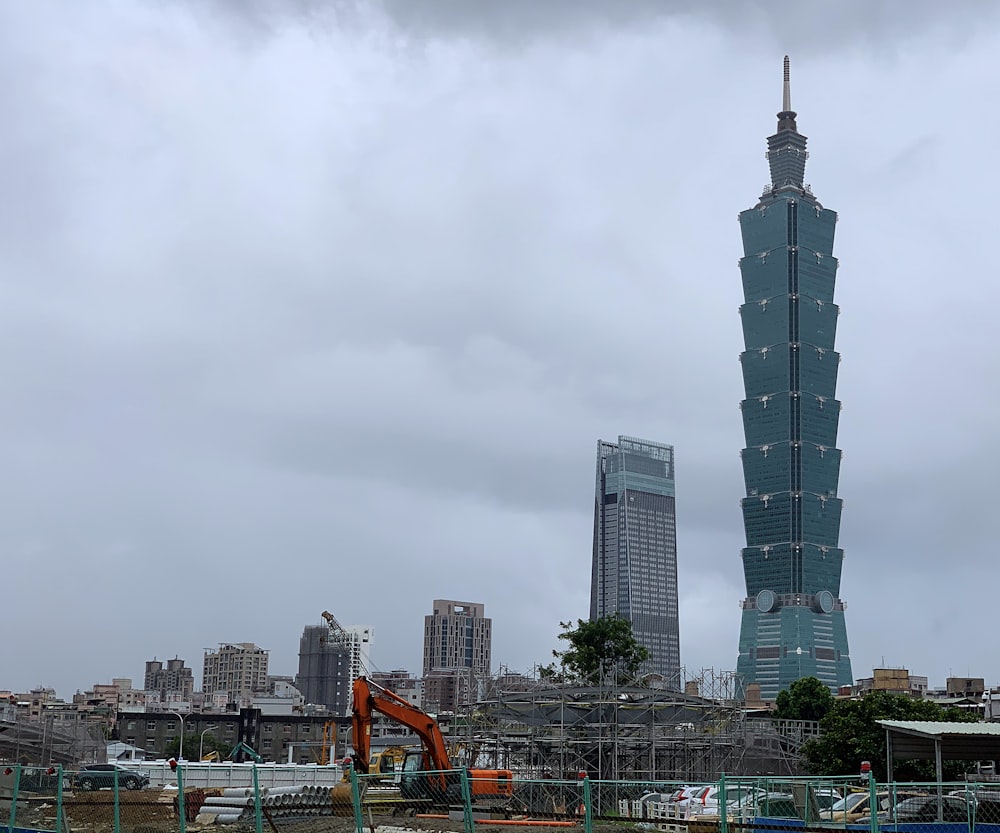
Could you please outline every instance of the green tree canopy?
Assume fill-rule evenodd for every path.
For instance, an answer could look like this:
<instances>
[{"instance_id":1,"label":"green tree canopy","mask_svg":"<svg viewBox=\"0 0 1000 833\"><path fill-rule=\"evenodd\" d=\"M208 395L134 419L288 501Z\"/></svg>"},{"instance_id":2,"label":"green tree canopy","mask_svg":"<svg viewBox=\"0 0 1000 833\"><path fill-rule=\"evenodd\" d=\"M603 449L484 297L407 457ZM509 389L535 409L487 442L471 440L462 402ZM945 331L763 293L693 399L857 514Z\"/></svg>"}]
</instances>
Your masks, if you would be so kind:
<instances>
[{"instance_id":1,"label":"green tree canopy","mask_svg":"<svg viewBox=\"0 0 1000 833\"><path fill-rule=\"evenodd\" d=\"M789 688L780 692L777 697L774 715L776 719L819 721L830 711L834 702L831 690L816 677L805 677L792 683Z\"/></svg>"},{"instance_id":2,"label":"green tree canopy","mask_svg":"<svg viewBox=\"0 0 1000 833\"><path fill-rule=\"evenodd\" d=\"M610 674L618 682L625 682L634 677L640 666L649 656L649 651L635 640L630 621L617 615L611 615L592 620L578 619L575 628L571 622L559 622L563 631L557 637L569 643L569 647L563 651L553 650L553 656L559 660L561 671L554 664L542 669L542 677L565 679L574 678L590 684L598 684Z\"/></svg>"},{"instance_id":3,"label":"green tree canopy","mask_svg":"<svg viewBox=\"0 0 1000 833\"><path fill-rule=\"evenodd\" d=\"M839 775L859 773L861 761L870 761L876 779L885 780L887 773L885 730L878 724L877 720L906 720L976 722L976 716L957 708L943 708L934 702L883 691L874 691L857 700L837 700L820 723L821 736L803 745L803 756L811 773L823 775ZM934 765L932 761L895 761L893 769L896 780L935 780ZM967 766L961 762L945 762L943 776L947 780L955 780Z\"/></svg>"},{"instance_id":4,"label":"green tree canopy","mask_svg":"<svg viewBox=\"0 0 1000 833\"><path fill-rule=\"evenodd\" d=\"M185 733L184 740L184 749L185 757L188 761L197 760L200 751L204 756L215 750L224 760L228 755L232 746L227 746L222 740L218 739L210 732L206 732L203 737L198 733ZM166 743L163 754L167 757L177 757L179 753L180 742L179 737L175 737Z\"/></svg>"}]
</instances>

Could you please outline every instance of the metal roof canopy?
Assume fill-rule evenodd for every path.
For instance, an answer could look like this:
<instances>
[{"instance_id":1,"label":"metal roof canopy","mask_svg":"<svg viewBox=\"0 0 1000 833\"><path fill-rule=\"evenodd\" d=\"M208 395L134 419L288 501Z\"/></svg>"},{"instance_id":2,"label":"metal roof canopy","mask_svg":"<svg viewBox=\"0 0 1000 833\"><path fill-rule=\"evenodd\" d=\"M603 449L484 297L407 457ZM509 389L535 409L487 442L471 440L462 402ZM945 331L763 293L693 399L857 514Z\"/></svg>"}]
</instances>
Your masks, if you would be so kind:
<instances>
[{"instance_id":1,"label":"metal roof canopy","mask_svg":"<svg viewBox=\"0 0 1000 833\"><path fill-rule=\"evenodd\" d=\"M877 720L886 732L887 768L887 781L893 781L893 759L915 759L934 760L938 784L942 782L942 760L1000 760L1000 723L967 723L953 722Z\"/></svg>"}]
</instances>

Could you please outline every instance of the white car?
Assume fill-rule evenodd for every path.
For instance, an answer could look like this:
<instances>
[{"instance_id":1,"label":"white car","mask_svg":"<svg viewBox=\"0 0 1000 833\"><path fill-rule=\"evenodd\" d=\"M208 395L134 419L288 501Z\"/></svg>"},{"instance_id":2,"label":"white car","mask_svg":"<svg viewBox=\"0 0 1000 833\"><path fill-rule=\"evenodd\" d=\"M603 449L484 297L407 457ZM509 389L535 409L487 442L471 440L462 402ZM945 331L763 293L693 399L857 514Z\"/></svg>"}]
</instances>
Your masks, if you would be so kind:
<instances>
[{"instance_id":1,"label":"white car","mask_svg":"<svg viewBox=\"0 0 1000 833\"><path fill-rule=\"evenodd\" d=\"M679 788L670 798L668 802L668 814L670 818L683 820L687 819L690 809L692 801L695 795L707 788L704 784Z\"/></svg>"},{"instance_id":2,"label":"white car","mask_svg":"<svg viewBox=\"0 0 1000 833\"><path fill-rule=\"evenodd\" d=\"M688 817L693 819L705 816L718 816L721 794L718 786L707 786L693 795L690 803ZM728 813L731 814L743 806L754 796L762 792L754 786L734 785L725 789L725 801Z\"/></svg>"}]
</instances>

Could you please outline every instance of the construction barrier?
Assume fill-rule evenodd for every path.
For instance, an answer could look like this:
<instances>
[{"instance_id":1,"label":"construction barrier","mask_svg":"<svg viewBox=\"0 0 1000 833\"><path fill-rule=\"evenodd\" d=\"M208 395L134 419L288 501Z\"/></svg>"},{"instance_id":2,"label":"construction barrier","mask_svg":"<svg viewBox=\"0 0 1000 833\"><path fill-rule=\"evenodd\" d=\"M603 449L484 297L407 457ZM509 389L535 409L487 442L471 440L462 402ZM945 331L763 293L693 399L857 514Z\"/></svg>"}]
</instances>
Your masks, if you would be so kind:
<instances>
[{"instance_id":1,"label":"construction barrier","mask_svg":"<svg viewBox=\"0 0 1000 833\"><path fill-rule=\"evenodd\" d=\"M1000 833L1000 784L974 782L885 784L854 778L723 778L704 784L592 780L584 772L564 777L513 778L504 770L455 770L444 772L403 772L392 778L346 771L335 784L264 782L256 765L249 765L249 785L204 787L187 783L189 765L177 764L168 783L155 783L144 771L107 764L73 770L0 763L0 833L183 833L213 829L226 833L392 833L407 829L467 833L490 828L579 828L583 833L648 830L670 833L823 833L840 830L862 833Z\"/></svg>"}]
</instances>

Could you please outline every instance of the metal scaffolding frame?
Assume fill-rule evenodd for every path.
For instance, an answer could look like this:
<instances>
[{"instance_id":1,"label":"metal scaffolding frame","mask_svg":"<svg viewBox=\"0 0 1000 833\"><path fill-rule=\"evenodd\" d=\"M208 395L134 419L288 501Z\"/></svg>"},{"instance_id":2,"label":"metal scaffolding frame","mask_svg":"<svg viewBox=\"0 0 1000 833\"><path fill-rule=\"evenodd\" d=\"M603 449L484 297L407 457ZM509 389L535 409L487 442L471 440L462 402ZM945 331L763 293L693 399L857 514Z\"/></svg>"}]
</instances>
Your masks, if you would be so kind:
<instances>
[{"instance_id":1,"label":"metal scaffolding frame","mask_svg":"<svg viewBox=\"0 0 1000 833\"><path fill-rule=\"evenodd\" d=\"M509 768L526 777L575 778L581 771L598 780L633 781L700 781L716 779L720 773L735 775L769 774L798 775L798 739L777 729L770 720L748 720L744 704L735 699L735 674L703 671L686 685L687 691L700 690L701 695L613 682L599 686L525 684L525 677L519 680L520 691L503 687L508 675L500 675L491 681L492 696L455 715L449 733L466 765Z\"/></svg>"},{"instance_id":2,"label":"metal scaffolding frame","mask_svg":"<svg viewBox=\"0 0 1000 833\"><path fill-rule=\"evenodd\" d=\"M43 765L57 764L71 765L84 761L103 760L106 746L103 736L103 727L96 723L67 726L58 723L49 718L30 720L18 715L12 720L0 717L0 761L19 762L26 764Z\"/></svg>"}]
</instances>

